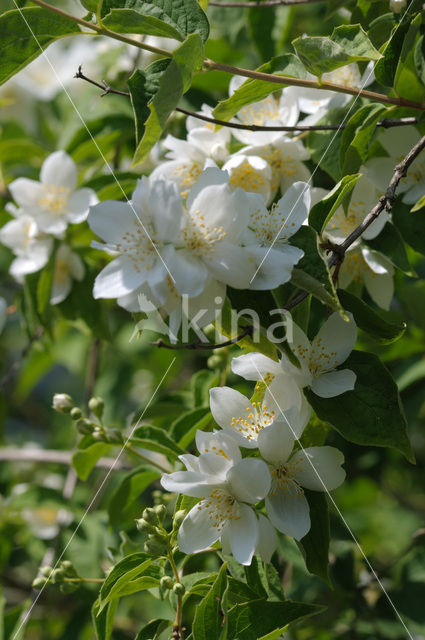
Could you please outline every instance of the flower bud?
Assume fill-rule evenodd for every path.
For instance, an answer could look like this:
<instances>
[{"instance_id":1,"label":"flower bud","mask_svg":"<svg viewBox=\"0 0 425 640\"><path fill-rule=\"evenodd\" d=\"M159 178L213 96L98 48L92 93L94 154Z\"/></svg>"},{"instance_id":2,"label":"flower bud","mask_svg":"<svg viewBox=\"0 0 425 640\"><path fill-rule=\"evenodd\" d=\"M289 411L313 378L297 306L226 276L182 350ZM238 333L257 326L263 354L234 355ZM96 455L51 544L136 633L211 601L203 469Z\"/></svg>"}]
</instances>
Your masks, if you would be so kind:
<instances>
[{"instance_id":1,"label":"flower bud","mask_svg":"<svg viewBox=\"0 0 425 640\"><path fill-rule=\"evenodd\" d=\"M94 415L100 419L101 419L104 409L104 400L100 397L91 397L88 403L88 406L90 410Z\"/></svg>"},{"instance_id":2,"label":"flower bud","mask_svg":"<svg viewBox=\"0 0 425 640\"><path fill-rule=\"evenodd\" d=\"M77 421L76 425L77 429L80 433L84 435L88 434L92 434L94 430L94 426L92 422L86 418L82 418Z\"/></svg>"},{"instance_id":3,"label":"flower bud","mask_svg":"<svg viewBox=\"0 0 425 640\"><path fill-rule=\"evenodd\" d=\"M115 429L110 429L108 430L106 435L107 439L108 442L114 444L121 444L123 443L123 439L122 435L121 430L113 428Z\"/></svg>"},{"instance_id":4,"label":"flower bud","mask_svg":"<svg viewBox=\"0 0 425 640\"><path fill-rule=\"evenodd\" d=\"M34 579L32 583L32 587L35 589L40 589L44 587L46 585L47 581L45 577L38 577Z\"/></svg>"},{"instance_id":5,"label":"flower bud","mask_svg":"<svg viewBox=\"0 0 425 640\"><path fill-rule=\"evenodd\" d=\"M167 510L165 505L163 504L159 504L154 507L154 509L157 515L159 520L162 522L166 514L166 512Z\"/></svg>"},{"instance_id":6,"label":"flower bud","mask_svg":"<svg viewBox=\"0 0 425 640\"><path fill-rule=\"evenodd\" d=\"M156 556L163 555L164 555L165 551L165 547L163 544L156 540L149 540L144 544L144 548L147 554L148 553Z\"/></svg>"},{"instance_id":7,"label":"flower bud","mask_svg":"<svg viewBox=\"0 0 425 640\"><path fill-rule=\"evenodd\" d=\"M52 571L53 570L51 566L44 566L39 569L40 573L45 577L49 578Z\"/></svg>"},{"instance_id":8,"label":"flower bud","mask_svg":"<svg viewBox=\"0 0 425 640\"><path fill-rule=\"evenodd\" d=\"M70 415L73 420L78 420L82 417L82 413L80 409L77 407L73 407L70 412Z\"/></svg>"},{"instance_id":9,"label":"flower bud","mask_svg":"<svg viewBox=\"0 0 425 640\"><path fill-rule=\"evenodd\" d=\"M158 516L154 508L149 508L149 507L144 509L142 516L146 521L154 525L160 524L159 523L159 521Z\"/></svg>"},{"instance_id":10,"label":"flower bud","mask_svg":"<svg viewBox=\"0 0 425 640\"><path fill-rule=\"evenodd\" d=\"M63 582L60 586L59 588L62 593L68 594L73 592L79 588L80 584L79 582Z\"/></svg>"},{"instance_id":11,"label":"flower bud","mask_svg":"<svg viewBox=\"0 0 425 640\"><path fill-rule=\"evenodd\" d=\"M94 439L100 442L107 442L107 437L105 431L96 426L95 425L94 431L93 429L92 435Z\"/></svg>"},{"instance_id":12,"label":"flower bud","mask_svg":"<svg viewBox=\"0 0 425 640\"><path fill-rule=\"evenodd\" d=\"M187 514L187 510L180 510L175 513L173 520L173 529L175 529L179 528L185 518Z\"/></svg>"},{"instance_id":13,"label":"flower bud","mask_svg":"<svg viewBox=\"0 0 425 640\"><path fill-rule=\"evenodd\" d=\"M168 534L164 532L160 529L158 527L154 527L154 532L148 534L149 539L154 540L156 540L160 542L164 542L167 540Z\"/></svg>"},{"instance_id":14,"label":"flower bud","mask_svg":"<svg viewBox=\"0 0 425 640\"><path fill-rule=\"evenodd\" d=\"M155 526L146 521L143 517L140 519L136 520L136 526L139 531L152 534L153 533L154 533L156 529Z\"/></svg>"},{"instance_id":15,"label":"flower bud","mask_svg":"<svg viewBox=\"0 0 425 640\"><path fill-rule=\"evenodd\" d=\"M74 403L71 397L68 394L58 393L53 396L53 400L52 405L54 410L60 413L68 413L74 408Z\"/></svg>"},{"instance_id":16,"label":"flower bud","mask_svg":"<svg viewBox=\"0 0 425 640\"><path fill-rule=\"evenodd\" d=\"M395 13L399 14L399 13L403 12L406 7L406 0L390 0L390 10Z\"/></svg>"},{"instance_id":17,"label":"flower bud","mask_svg":"<svg viewBox=\"0 0 425 640\"><path fill-rule=\"evenodd\" d=\"M169 576L163 576L160 581L160 586L165 589L172 589L175 583L174 582L173 578L172 578Z\"/></svg>"},{"instance_id":18,"label":"flower bud","mask_svg":"<svg viewBox=\"0 0 425 640\"><path fill-rule=\"evenodd\" d=\"M173 593L176 595L180 596L184 595L185 591L185 588L183 584L176 582L172 588Z\"/></svg>"}]
</instances>

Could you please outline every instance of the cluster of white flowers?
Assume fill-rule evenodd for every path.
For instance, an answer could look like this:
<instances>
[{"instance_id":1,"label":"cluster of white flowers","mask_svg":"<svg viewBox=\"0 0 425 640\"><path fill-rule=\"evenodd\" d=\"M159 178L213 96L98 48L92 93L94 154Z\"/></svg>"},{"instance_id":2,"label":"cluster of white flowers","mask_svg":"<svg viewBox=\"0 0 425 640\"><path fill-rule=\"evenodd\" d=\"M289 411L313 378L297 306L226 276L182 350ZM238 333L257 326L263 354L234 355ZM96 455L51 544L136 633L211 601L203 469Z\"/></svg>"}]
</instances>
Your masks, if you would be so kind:
<instances>
[{"instance_id":1,"label":"cluster of white flowers","mask_svg":"<svg viewBox=\"0 0 425 640\"><path fill-rule=\"evenodd\" d=\"M195 553L220 540L223 550L230 553L242 564L250 564L254 553L259 553L264 561L269 561L277 545L277 530L300 541L307 534L311 526L309 508L303 489L328 492L339 486L345 478L343 453L329 446L303 448L299 440L310 418L310 408L302 391L307 386L320 397L334 397L354 388L356 377L352 370L336 368L346 360L356 341L356 326L351 316L348 323L334 312L311 343L299 326L293 325L293 338L290 346L300 365L296 366L285 356L278 362L259 353L252 353L232 359L232 371L248 379L265 383L265 392L261 400L251 401L239 392L228 387L217 387L210 390L211 413L221 430L211 433L197 432L196 443L200 456L189 454L180 456L187 470L163 475L161 482L165 489L201 499L183 519L178 536L179 548L186 553ZM264 499L266 515L254 506ZM239 447L250 450L250 457L243 458Z\"/></svg>"},{"instance_id":2,"label":"cluster of white flowers","mask_svg":"<svg viewBox=\"0 0 425 640\"><path fill-rule=\"evenodd\" d=\"M19 177L7 186L16 204L10 203L5 208L15 218L7 223L0 229L0 241L12 250L16 257L11 264L10 272L19 282L26 275L40 270L48 263L56 243L60 243L55 252L54 259L54 276L51 295L51 304L56 304L64 300L70 292L73 280L82 280L85 273L84 265L80 257L65 243L65 232L70 223L80 223L87 218L90 206L98 201L93 190L87 188L77 189L77 168L71 157L61 150L50 155L43 163L39 181Z\"/></svg>"}]
</instances>

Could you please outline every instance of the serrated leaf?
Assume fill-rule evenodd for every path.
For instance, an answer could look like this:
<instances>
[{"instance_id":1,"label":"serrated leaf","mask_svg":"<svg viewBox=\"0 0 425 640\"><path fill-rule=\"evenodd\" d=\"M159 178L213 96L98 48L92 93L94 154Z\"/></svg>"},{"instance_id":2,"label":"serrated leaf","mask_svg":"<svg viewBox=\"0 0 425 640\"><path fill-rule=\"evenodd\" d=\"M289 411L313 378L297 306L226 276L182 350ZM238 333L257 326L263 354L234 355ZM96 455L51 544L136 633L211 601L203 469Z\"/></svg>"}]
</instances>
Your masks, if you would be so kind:
<instances>
[{"instance_id":1,"label":"serrated leaf","mask_svg":"<svg viewBox=\"0 0 425 640\"><path fill-rule=\"evenodd\" d=\"M150 114L150 110L148 105L159 89L161 77L171 61L167 59L162 59L154 62L143 70L136 70L128 80L128 85L135 119L136 133L136 139L137 143L142 139L145 128L145 123Z\"/></svg>"},{"instance_id":2,"label":"serrated leaf","mask_svg":"<svg viewBox=\"0 0 425 640\"><path fill-rule=\"evenodd\" d=\"M283 602L272 602L262 599L236 605L229 610L227 615L228 623L228 638L235 640L267 640L280 637L289 623L323 612L326 607L295 602L287 600Z\"/></svg>"},{"instance_id":3,"label":"serrated leaf","mask_svg":"<svg viewBox=\"0 0 425 640\"><path fill-rule=\"evenodd\" d=\"M303 550L306 566L309 572L318 576L330 585L329 572L329 543L330 539L328 505L325 493L305 490L305 494L309 505L311 525L309 532L301 540L299 544Z\"/></svg>"},{"instance_id":4,"label":"serrated leaf","mask_svg":"<svg viewBox=\"0 0 425 640\"><path fill-rule=\"evenodd\" d=\"M102 24L109 29L116 32L121 33L141 34L174 39L181 41L184 40L185 35L183 34L173 26L153 16L145 15L141 14L133 9L123 9L114 9L102 19Z\"/></svg>"},{"instance_id":5,"label":"serrated leaf","mask_svg":"<svg viewBox=\"0 0 425 640\"><path fill-rule=\"evenodd\" d=\"M352 25L342 25L335 28L331 36L332 40L340 45L344 50L347 53L358 60L378 60L381 58L381 54L375 48L371 42L367 34L363 29L360 24L354 24Z\"/></svg>"},{"instance_id":6,"label":"serrated leaf","mask_svg":"<svg viewBox=\"0 0 425 640\"><path fill-rule=\"evenodd\" d=\"M351 192L355 185L361 174L345 175L326 196L312 207L308 217L309 225L313 227L320 235L335 211L343 201L346 196Z\"/></svg>"},{"instance_id":7,"label":"serrated leaf","mask_svg":"<svg viewBox=\"0 0 425 640\"><path fill-rule=\"evenodd\" d=\"M134 156L132 166L137 166L144 160L161 135L166 125L169 116L178 104L181 97L190 87L193 73L201 68L203 61L203 47L201 37L197 34L192 34L173 52L173 56L167 68L161 76L158 90L149 105L150 114L146 121L142 139L138 145Z\"/></svg>"},{"instance_id":8,"label":"serrated leaf","mask_svg":"<svg viewBox=\"0 0 425 640\"><path fill-rule=\"evenodd\" d=\"M81 32L79 27L73 20L39 7L30 7L8 11L0 15L0 38L2 54L2 60L0 68L0 85L17 73L42 53L45 48L59 38ZM35 33L38 38L33 38Z\"/></svg>"},{"instance_id":9,"label":"serrated leaf","mask_svg":"<svg viewBox=\"0 0 425 640\"><path fill-rule=\"evenodd\" d=\"M361 107L348 121L342 135L340 149L340 163L342 174L354 173L359 169L363 162L367 160L370 146L376 132L376 124L383 116L386 110L384 106L372 103Z\"/></svg>"},{"instance_id":10,"label":"serrated leaf","mask_svg":"<svg viewBox=\"0 0 425 640\"><path fill-rule=\"evenodd\" d=\"M351 312L358 327L383 344L389 344L401 338L405 331L407 326L405 322L390 322L383 316L383 312L377 311L373 309L362 300L347 291L340 289L338 295L344 309Z\"/></svg>"},{"instance_id":11,"label":"serrated leaf","mask_svg":"<svg viewBox=\"0 0 425 640\"><path fill-rule=\"evenodd\" d=\"M373 250L381 253L390 260L393 265L404 272L408 275L415 275L410 264L402 237L399 231L391 222L387 222L382 230L377 237L369 240L363 240L367 246Z\"/></svg>"},{"instance_id":12,"label":"serrated leaf","mask_svg":"<svg viewBox=\"0 0 425 640\"><path fill-rule=\"evenodd\" d=\"M134 469L123 476L111 495L108 506L108 513L112 525L122 522L128 517L128 511L131 515L131 509L135 502L149 485L162 475L159 471L146 466L142 466Z\"/></svg>"},{"instance_id":13,"label":"serrated leaf","mask_svg":"<svg viewBox=\"0 0 425 640\"><path fill-rule=\"evenodd\" d=\"M185 450L183 449L172 439L168 435L164 430L158 427L147 425L142 425L135 430L130 441L134 445L139 446L149 450L161 453L175 460L180 455L184 454Z\"/></svg>"},{"instance_id":14,"label":"serrated leaf","mask_svg":"<svg viewBox=\"0 0 425 640\"><path fill-rule=\"evenodd\" d=\"M107 454L112 445L105 443L97 442L84 449L75 452L72 457L72 465L76 472L79 479L86 480L100 458Z\"/></svg>"},{"instance_id":15,"label":"serrated leaf","mask_svg":"<svg viewBox=\"0 0 425 640\"><path fill-rule=\"evenodd\" d=\"M189 35L195 33L199 33L205 43L209 34L209 26L207 18L196 0L103 0L101 7L101 14L103 18L114 9L129 9L133 10L145 18L154 18L167 24L177 31L180 35L180 39L184 40Z\"/></svg>"},{"instance_id":16,"label":"serrated leaf","mask_svg":"<svg viewBox=\"0 0 425 640\"><path fill-rule=\"evenodd\" d=\"M197 606L192 627L193 640L216 640L227 637L225 634L225 629L223 625L223 619L221 603L227 584L227 564L224 562L217 576L206 597Z\"/></svg>"},{"instance_id":17,"label":"serrated leaf","mask_svg":"<svg viewBox=\"0 0 425 640\"><path fill-rule=\"evenodd\" d=\"M382 446L395 448L402 453L412 463L414 459L407 433L407 426L398 391L395 381L378 357L372 353L353 351L347 360L343 363L342 368L352 370L356 375L355 389L331 398L321 398L308 389L303 390L309 402L320 419L331 424L348 441L367 446Z\"/></svg>"},{"instance_id":18,"label":"serrated leaf","mask_svg":"<svg viewBox=\"0 0 425 640\"><path fill-rule=\"evenodd\" d=\"M214 110L213 114L215 118L227 121L239 111L244 106L261 100L265 98L273 92L284 87L285 85L254 79L248 79L227 99L220 102ZM284 75L302 79L307 78L307 73L305 68L297 56L288 53L274 58L268 62L259 67L256 71L278 75Z\"/></svg>"}]
</instances>

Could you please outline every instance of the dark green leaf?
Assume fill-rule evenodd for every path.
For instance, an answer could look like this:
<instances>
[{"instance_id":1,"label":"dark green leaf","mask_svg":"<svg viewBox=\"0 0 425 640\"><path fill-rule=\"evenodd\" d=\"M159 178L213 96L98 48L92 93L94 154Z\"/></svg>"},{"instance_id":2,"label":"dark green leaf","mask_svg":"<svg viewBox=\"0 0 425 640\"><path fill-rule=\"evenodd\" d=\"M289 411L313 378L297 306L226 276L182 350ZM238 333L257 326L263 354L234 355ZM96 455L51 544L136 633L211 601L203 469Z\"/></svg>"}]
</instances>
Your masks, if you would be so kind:
<instances>
[{"instance_id":1,"label":"dark green leaf","mask_svg":"<svg viewBox=\"0 0 425 640\"><path fill-rule=\"evenodd\" d=\"M383 344L389 344L397 340L404 334L406 327L405 322L393 322L389 321L384 317L384 312L376 311L359 298L344 290L340 289L338 293L339 298L344 309L351 312L358 327Z\"/></svg>"},{"instance_id":2,"label":"dark green leaf","mask_svg":"<svg viewBox=\"0 0 425 640\"><path fill-rule=\"evenodd\" d=\"M268 60L275 55L275 47L272 33L275 22L275 9L271 7L264 11L262 7L248 9L247 16L251 39L255 45L262 59Z\"/></svg>"},{"instance_id":3,"label":"dark green leaf","mask_svg":"<svg viewBox=\"0 0 425 640\"><path fill-rule=\"evenodd\" d=\"M211 587L208 594L197 606L193 623L192 630L194 640L216 640L227 637L223 625L223 618L221 601L227 585L227 566L225 562L221 568L215 581Z\"/></svg>"},{"instance_id":4,"label":"dark green leaf","mask_svg":"<svg viewBox=\"0 0 425 640\"><path fill-rule=\"evenodd\" d=\"M174 440L170 438L166 432L161 428L148 425L142 425L135 430L131 438L131 444L142 447L168 456L175 460L180 455L185 453L185 450L180 447Z\"/></svg>"},{"instance_id":5,"label":"dark green leaf","mask_svg":"<svg viewBox=\"0 0 425 640\"><path fill-rule=\"evenodd\" d=\"M248 585L257 595L259 597L267 598L267 591L263 583L265 582L264 570L262 562L260 557L255 555L252 559L250 566L244 566L245 577Z\"/></svg>"},{"instance_id":6,"label":"dark green leaf","mask_svg":"<svg viewBox=\"0 0 425 640\"><path fill-rule=\"evenodd\" d=\"M103 25L114 32L122 33L141 34L174 39L182 41L185 37L175 27L153 16L144 15L132 9L112 9L110 13L105 16L102 21Z\"/></svg>"},{"instance_id":7,"label":"dark green leaf","mask_svg":"<svg viewBox=\"0 0 425 640\"><path fill-rule=\"evenodd\" d=\"M193 442L197 429L203 429L212 421L212 417L208 408L202 407L184 413L177 418L171 425L169 433L170 437L180 445L184 450Z\"/></svg>"},{"instance_id":8,"label":"dark green leaf","mask_svg":"<svg viewBox=\"0 0 425 640\"><path fill-rule=\"evenodd\" d=\"M99 600L96 600L92 608L92 618L95 629L97 640L110 640L113 630L115 613L118 603L118 599L115 599L108 604L99 615Z\"/></svg>"},{"instance_id":9,"label":"dark green leaf","mask_svg":"<svg viewBox=\"0 0 425 640\"><path fill-rule=\"evenodd\" d=\"M169 116L178 104L181 97L190 87L193 73L201 68L203 61L203 47L201 37L196 33L191 35L173 52L173 56L167 68L161 76L158 90L149 105L150 115L146 121L143 136L136 150L133 160L133 166L141 164L159 138L166 125Z\"/></svg>"},{"instance_id":10,"label":"dark green leaf","mask_svg":"<svg viewBox=\"0 0 425 640\"><path fill-rule=\"evenodd\" d=\"M393 265L409 275L414 275L414 273L409 262L403 240L400 233L397 229L391 222L387 222L382 230L377 237L370 240L363 240L371 249L381 253L390 260Z\"/></svg>"},{"instance_id":11,"label":"dark green leaf","mask_svg":"<svg viewBox=\"0 0 425 640\"><path fill-rule=\"evenodd\" d=\"M118 485L111 496L108 507L108 511L110 520L113 525L126 520L131 515L133 506L135 502L149 485L162 475L159 471L149 467L141 466L129 472L123 476Z\"/></svg>"},{"instance_id":12,"label":"dark green leaf","mask_svg":"<svg viewBox=\"0 0 425 640\"><path fill-rule=\"evenodd\" d=\"M311 225L320 235L333 214L344 199L351 191L359 178L361 174L355 174L353 175L346 175L338 183L325 197L311 208L308 219L310 227Z\"/></svg>"},{"instance_id":13,"label":"dark green leaf","mask_svg":"<svg viewBox=\"0 0 425 640\"><path fill-rule=\"evenodd\" d=\"M377 356L372 353L353 351L347 360L343 363L342 368L351 369L356 375L355 389L331 398L321 398L308 389L305 390L306 397L320 419L328 422L346 439L357 444L368 446L386 446L394 448L404 454L409 461L415 461L407 434L407 426L397 387L393 378Z\"/></svg>"},{"instance_id":14,"label":"dark green leaf","mask_svg":"<svg viewBox=\"0 0 425 640\"><path fill-rule=\"evenodd\" d=\"M373 141L376 130L376 124L382 117L386 110L384 106L372 103L362 107L349 119L347 123L341 139L340 154L340 165L343 174L352 173L356 172L367 159L371 142Z\"/></svg>"},{"instance_id":15,"label":"dark green leaf","mask_svg":"<svg viewBox=\"0 0 425 640\"><path fill-rule=\"evenodd\" d=\"M108 453L112 445L106 443L98 442L82 450L77 450L72 457L72 464L78 476L82 481L86 480L100 458Z\"/></svg>"},{"instance_id":16,"label":"dark green leaf","mask_svg":"<svg viewBox=\"0 0 425 640\"><path fill-rule=\"evenodd\" d=\"M101 12L102 18L114 9L130 9L146 19L153 18L167 24L179 33L181 38L176 38L183 40L189 35L195 33L199 33L205 43L209 34L209 26L208 21L197 0L103 0L101 7Z\"/></svg>"},{"instance_id":17,"label":"dark green leaf","mask_svg":"<svg viewBox=\"0 0 425 640\"><path fill-rule=\"evenodd\" d=\"M248 79L236 90L232 96L227 99L220 102L213 112L215 118L227 121L239 111L244 106L261 100L265 98L271 93L286 86L270 82L254 79ZM257 71L277 75L284 75L302 79L305 79L307 75L306 70L298 58L292 54L284 54L284 55L276 57L258 68Z\"/></svg>"},{"instance_id":18,"label":"dark green leaf","mask_svg":"<svg viewBox=\"0 0 425 640\"><path fill-rule=\"evenodd\" d=\"M409 28L412 17L406 14L400 23L396 25L391 38L383 49L383 57L379 60L377 62L374 68L374 73L377 80L385 86L392 87L394 82L395 76L400 55L403 41Z\"/></svg>"},{"instance_id":19,"label":"dark green leaf","mask_svg":"<svg viewBox=\"0 0 425 640\"><path fill-rule=\"evenodd\" d=\"M136 70L128 81L128 84L135 118L136 130L136 139L138 143L143 137L145 127L145 123L150 114L150 110L148 105L158 91L160 84L160 79L170 62L168 59L162 59L154 62L144 70Z\"/></svg>"},{"instance_id":20,"label":"dark green leaf","mask_svg":"<svg viewBox=\"0 0 425 640\"><path fill-rule=\"evenodd\" d=\"M135 639L136 640L156 640L161 634L166 629L172 625L172 623L166 620L162 619L155 619L150 622L140 630Z\"/></svg>"},{"instance_id":21,"label":"dark green leaf","mask_svg":"<svg viewBox=\"0 0 425 640\"><path fill-rule=\"evenodd\" d=\"M228 638L234 640L260 640L267 636L267 640L276 639L284 632L287 625L296 620L320 613L326 609L324 607L289 601L279 602L270 602L266 600L261 599L236 605L230 609L227 615L228 621Z\"/></svg>"},{"instance_id":22,"label":"dark green leaf","mask_svg":"<svg viewBox=\"0 0 425 640\"><path fill-rule=\"evenodd\" d=\"M305 491L310 511L311 527L307 535L303 537L299 543L302 549L305 560L306 566L309 572L318 576L330 584L329 573L329 541L330 539L328 505L325 493L309 491Z\"/></svg>"},{"instance_id":23,"label":"dark green leaf","mask_svg":"<svg viewBox=\"0 0 425 640\"><path fill-rule=\"evenodd\" d=\"M64 36L73 34L80 33L80 28L74 21L45 9L37 7L31 7L18 10L8 11L0 16L0 38L2 54L2 60L0 68L0 85L22 69L42 53L43 49L56 40ZM35 32L37 38L33 37Z\"/></svg>"},{"instance_id":24,"label":"dark green leaf","mask_svg":"<svg viewBox=\"0 0 425 640\"><path fill-rule=\"evenodd\" d=\"M132 580L138 577L148 569L152 563L152 558L146 553L138 552L125 557L116 564L110 572L102 585L99 596L99 615L109 601L110 602L114 597L118 597L120 591Z\"/></svg>"},{"instance_id":25,"label":"dark green leaf","mask_svg":"<svg viewBox=\"0 0 425 640\"><path fill-rule=\"evenodd\" d=\"M229 576L228 579L228 587L225 595L227 606L230 607L236 604L247 602L254 600L258 598L258 593L251 588L246 583Z\"/></svg>"},{"instance_id":26,"label":"dark green leaf","mask_svg":"<svg viewBox=\"0 0 425 640\"><path fill-rule=\"evenodd\" d=\"M404 240L414 249L424 255L425 255L425 210L417 211L413 213L410 212L410 205L406 205L398 201L393 208L392 215L392 221L402 235Z\"/></svg>"}]
</instances>

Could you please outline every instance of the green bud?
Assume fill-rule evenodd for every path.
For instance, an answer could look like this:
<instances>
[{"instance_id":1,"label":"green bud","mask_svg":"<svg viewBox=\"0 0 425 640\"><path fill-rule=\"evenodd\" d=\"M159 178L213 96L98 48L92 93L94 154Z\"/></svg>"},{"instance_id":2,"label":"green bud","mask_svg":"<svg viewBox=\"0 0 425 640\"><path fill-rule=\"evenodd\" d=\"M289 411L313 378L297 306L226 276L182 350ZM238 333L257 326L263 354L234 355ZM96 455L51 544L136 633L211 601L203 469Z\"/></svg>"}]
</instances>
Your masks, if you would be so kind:
<instances>
[{"instance_id":1,"label":"green bud","mask_svg":"<svg viewBox=\"0 0 425 640\"><path fill-rule=\"evenodd\" d=\"M174 582L173 578L172 578L169 576L163 576L160 581L160 586L165 589L169 589L168 590L172 589L175 583Z\"/></svg>"},{"instance_id":2,"label":"green bud","mask_svg":"<svg viewBox=\"0 0 425 640\"><path fill-rule=\"evenodd\" d=\"M187 514L187 510L180 510L175 513L173 520L173 529L175 529L179 528Z\"/></svg>"},{"instance_id":3,"label":"green bud","mask_svg":"<svg viewBox=\"0 0 425 640\"><path fill-rule=\"evenodd\" d=\"M58 393L53 396L53 400L52 405L54 410L60 413L69 413L72 409L74 407L74 403L71 397L68 394Z\"/></svg>"},{"instance_id":4,"label":"green bud","mask_svg":"<svg viewBox=\"0 0 425 640\"><path fill-rule=\"evenodd\" d=\"M154 540L161 541L159 542L164 542L167 540L168 534L159 528L155 527L153 532L148 534L149 539Z\"/></svg>"},{"instance_id":5,"label":"green bud","mask_svg":"<svg viewBox=\"0 0 425 640\"><path fill-rule=\"evenodd\" d=\"M32 583L32 587L35 589L40 589L44 587L46 585L47 581L45 577L38 577L34 579Z\"/></svg>"},{"instance_id":6,"label":"green bud","mask_svg":"<svg viewBox=\"0 0 425 640\"><path fill-rule=\"evenodd\" d=\"M142 532L153 534L156 530L155 526L146 521L143 517L140 519L136 520L136 525L138 530Z\"/></svg>"},{"instance_id":7,"label":"green bud","mask_svg":"<svg viewBox=\"0 0 425 640\"><path fill-rule=\"evenodd\" d=\"M216 328L211 324L210 324L203 328L203 332L206 337L211 341L214 341L216 332Z\"/></svg>"},{"instance_id":8,"label":"green bud","mask_svg":"<svg viewBox=\"0 0 425 640\"><path fill-rule=\"evenodd\" d=\"M52 571L53 570L51 566L42 566L39 571L42 575L48 578L49 578L50 575Z\"/></svg>"},{"instance_id":9,"label":"green bud","mask_svg":"<svg viewBox=\"0 0 425 640\"><path fill-rule=\"evenodd\" d=\"M84 435L93 433L94 427L93 423L89 420L85 418L82 418L77 421L76 425L77 429L80 433Z\"/></svg>"},{"instance_id":10,"label":"green bud","mask_svg":"<svg viewBox=\"0 0 425 640\"><path fill-rule=\"evenodd\" d=\"M88 403L88 406L90 410L94 415L100 419L101 419L103 414L104 408L104 400L100 397L91 397Z\"/></svg>"},{"instance_id":11,"label":"green bud","mask_svg":"<svg viewBox=\"0 0 425 640\"><path fill-rule=\"evenodd\" d=\"M154 508L159 520L162 522L166 514L166 512L167 510L165 505L163 504L159 504L154 507Z\"/></svg>"},{"instance_id":12,"label":"green bud","mask_svg":"<svg viewBox=\"0 0 425 640\"><path fill-rule=\"evenodd\" d=\"M158 516L154 508L145 508L142 515L143 519L152 524L155 525L159 524L159 521Z\"/></svg>"},{"instance_id":13,"label":"green bud","mask_svg":"<svg viewBox=\"0 0 425 640\"><path fill-rule=\"evenodd\" d=\"M163 555L165 552L165 545L156 540L149 540L144 544L144 548L146 552L152 555L158 556L159 555Z\"/></svg>"},{"instance_id":14,"label":"green bud","mask_svg":"<svg viewBox=\"0 0 425 640\"><path fill-rule=\"evenodd\" d=\"M119 444L123 443L123 439L122 434L120 430L115 428L113 429L109 429L106 434L107 441L113 444Z\"/></svg>"},{"instance_id":15,"label":"green bud","mask_svg":"<svg viewBox=\"0 0 425 640\"><path fill-rule=\"evenodd\" d=\"M101 442L107 442L107 436L104 430L99 428L100 427L96 426L92 433L93 438L98 441Z\"/></svg>"},{"instance_id":16,"label":"green bud","mask_svg":"<svg viewBox=\"0 0 425 640\"><path fill-rule=\"evenodd\" d=\"M184 595L185 591L185 589L184 584L176 582L172 588L173 593L180 596Z\"/></svg>"},{"instance_id":17,"label":"green bud","mask_svg":"<svg viewBox=\"0 0 425 640\"><path fill-rule=\"evenodd\" d=\"M59 587L60 591L66 594L72 593L73 592L79 588L80 584L79 582L64 582Z\"/></svg>"},{"instance_id":18,"label":"green bud","mask_svg":"<svg viewBox=\"0 0 425 640\"><path fill-rule=\"evenodd\" d=\"M70 412L70 415L73 420L78 420L82 417L82 413L80 409L77 407L73 407Z\"/></svg>"}]
</instances>

